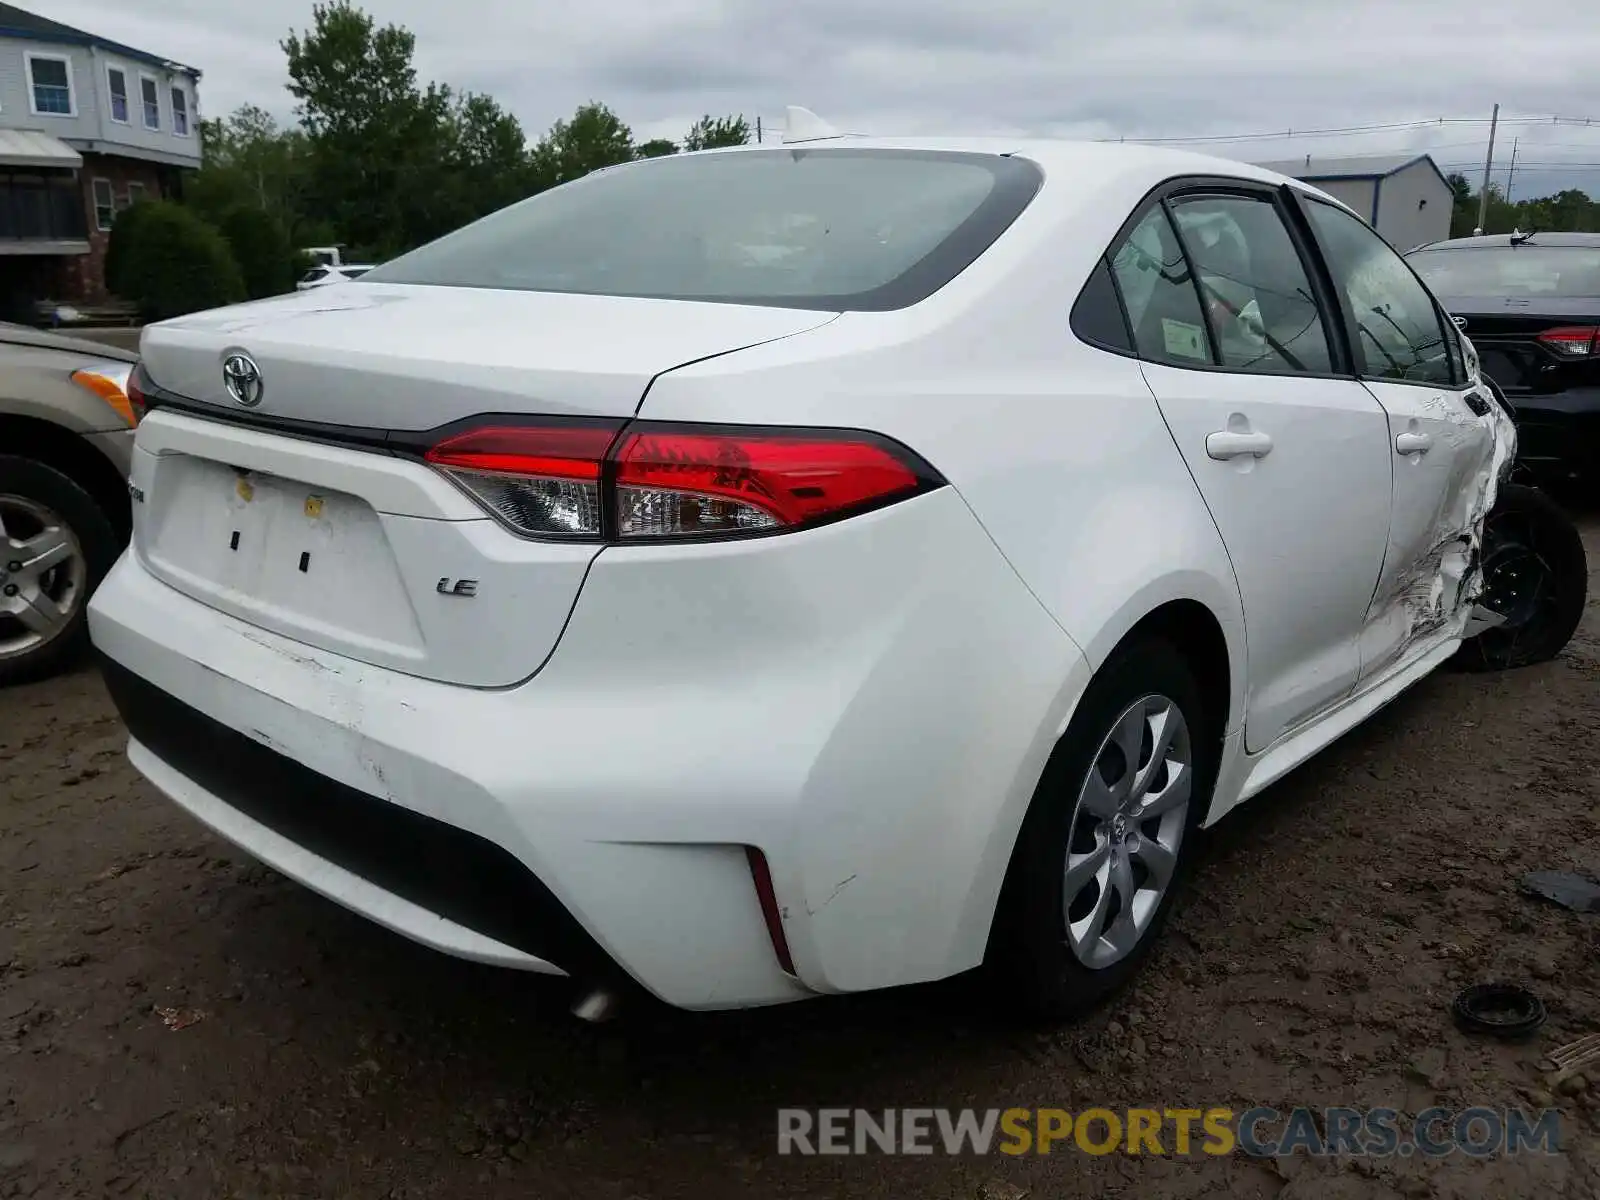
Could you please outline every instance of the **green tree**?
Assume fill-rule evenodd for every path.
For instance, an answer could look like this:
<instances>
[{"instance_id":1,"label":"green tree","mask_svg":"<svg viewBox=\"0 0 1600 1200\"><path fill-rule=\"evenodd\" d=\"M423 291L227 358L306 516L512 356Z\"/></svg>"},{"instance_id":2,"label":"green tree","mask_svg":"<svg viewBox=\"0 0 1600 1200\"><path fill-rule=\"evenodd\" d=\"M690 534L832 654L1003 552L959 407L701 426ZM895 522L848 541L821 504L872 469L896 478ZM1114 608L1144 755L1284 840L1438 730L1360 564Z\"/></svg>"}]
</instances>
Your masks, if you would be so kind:
<instances>
[{"instance_id":1,"label":"green tree","mask_svg":"<svg viewBox=\"0 0 1600 1200\"><path fill-rule=\"evenodd\" d=\"M685 151L690 151L746 145L752 140L752 127L743 115L714 118L707 114L692 126L684 138L683 145Z\"/></svg>"},{"instance_id":2,"label":"green tree","mask_svg":"<svg viewBox=\"0 0 1600 1200\"><path fill-rule=\"evenodd\" d=\"M185 201L214 223L218 223L233 209L251 205L269 214L291 232L303 207L302 200L307 168L307 146L305 136L298 130L280 128L270 114L258 107L246 104L225 118L202 121L200 131L204 157L201 169L185 184Z\"/></svg>"},{"instance_id":3,"label":"green tree","mask_svg":"<svg viewBox=\"0 0 1600 1200\"><path fill-rule=\"evenodd\" d=\"M246 297L243 280L225 237L188 208L168 201L151 201L135 206L143 210L136 221L128 224L118 265L119 294L138 304L145 318L159 320L236 302Z\"/></svg>"},{"instance_id":4,"label":"green tree","mask_svg":"<svg viewBox=\"0 0 1600 1200\"><path fill-rule=\"evenodd\" d=\"M579 178L596 169L634 160L635 155L630 128L610 109L602 104L591 102L578 108L570 120L556 122L534 151L534 167L541 185L552 186Z\"/></svg>"},{"instance_id":5,"label":"green tree","mask_svg":"<svg viewBox=\"0 0 1600 1200\"><path fill-rule=\"evenodd\" d=\"M658 157L671 156L678 153L678 145L669 139L652 139L639 144L635 149L636 156L641 159Z\"/></svg>"},{"instance_id":6,"label":"green tree","mask_svg":"<svg viewBox=\"0 0 1600 1200\"><path fill-rule=\"evenodd\" d=\"M275 217L260 208L239 207L226 214L219 227L239 268L247 298L262 298L292 291L299 261L282 226Z\"/></svg>"},{"instance_id":7,"label":"green tree","mask_svg":"<svg viewBox=\"0 0 1600 1200\"><path fill-rule=\"evenodd\" d=\"M1580 189L1566 189L1554 195L1509 202L1499 184L1490 183L1484 230L1487 234L1501 234L1513 231L1600 231L1600 203ZM1455 196L1451 233L1455 237L1469 236L1478 222L1479 194L1472 191L1464 176L1452 175L1450 179Z\"/></svg>"},{"instance_id":8,"label":"green tree","mask_svg":"<svg viewBox=\"0 0 1600 1200\"><path fill-rule=\"evenodd\" d=\"M449 162L449 135L453 131L451 94L447 86L419 86L413 60L416 39L410 31L395 25L377 26L372 16L345 0L314 4L312 30L291 34L281 44L288 58L289 90L298 102L297 113L309 146L307 205L325 215L352 244L389 253L428 239L450 220L444 212L451 197L437 186Z\"/></svg>"},{"instance_id":9,"label":"green tree","mask_svg":"<svg viewBox=\"0 0 1600 1200\"><path fill-rule=\"evenodd\" d=\"M443 227L427 231L430 236L437 236L524 197L539 188L523 129L515 117L505 111L490 97L469 93L458 96L450 114L446 134L445 176L438 185L451 196Z\"/></svg>"}]
</instances>

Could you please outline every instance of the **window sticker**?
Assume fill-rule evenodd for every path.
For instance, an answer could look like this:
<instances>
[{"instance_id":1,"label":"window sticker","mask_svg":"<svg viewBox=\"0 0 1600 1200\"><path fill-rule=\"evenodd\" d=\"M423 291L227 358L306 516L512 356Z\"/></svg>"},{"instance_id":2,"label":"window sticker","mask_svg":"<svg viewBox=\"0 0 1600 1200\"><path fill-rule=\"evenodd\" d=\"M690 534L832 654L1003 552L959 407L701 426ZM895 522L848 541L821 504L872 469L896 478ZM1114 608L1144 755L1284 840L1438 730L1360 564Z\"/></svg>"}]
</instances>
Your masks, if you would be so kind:
<instances>
[{"instance_id":1,"label":"window sticker","mask_svg":"<svg viewBox=\"0 0 1600 1200\"><path fill-rule=\"evenodd\" d=\"M1163 317L1162 326L1165 350L1169 355L1206 361L1209 357L1203 328L1199 325Z\"/></svg>"}]
</instances>

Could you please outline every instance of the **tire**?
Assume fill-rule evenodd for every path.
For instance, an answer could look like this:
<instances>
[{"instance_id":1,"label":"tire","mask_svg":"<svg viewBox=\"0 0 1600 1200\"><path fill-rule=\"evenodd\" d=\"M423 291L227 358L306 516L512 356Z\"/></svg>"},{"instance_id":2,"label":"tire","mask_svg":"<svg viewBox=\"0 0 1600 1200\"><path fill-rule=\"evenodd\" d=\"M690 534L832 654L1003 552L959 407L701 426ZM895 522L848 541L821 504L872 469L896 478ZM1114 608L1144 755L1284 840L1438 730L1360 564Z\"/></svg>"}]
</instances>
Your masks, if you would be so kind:
<instances>
[{"instance_id":1,"label":"tire","mask_svg":"<svg viewBox=\"0 0 1600 1200\"><path fill-rule=\"evenodd\" d=\"M1582 618L1587 598L1587 559L1581 536L1574 522L1542 490L1520 485L1505 485L1486 521L1482 549L1484 591L1479 603L1508 617L1506 624L1484 630L1463 643L1452 664L1462 670L1479 671L1512 669L1549 661L1565 648Z\"/></svg>"},{"instance_id":2,"label":"tire","mask_svg":"<svg viewBox=\"0 0 1600 1200\"><path fill-rule=\"evenodd\" d=\"M0 686L43 679L75 663L87 646L87 601L118 556L120 545L111 522L87 491L61 472L31 459L0 454L0 522L12 536L0 538ZM16 571L21 555L14 541L19 531L25 538L57 525L71 542L68 560L36 578L32 571ZM28 628L13 611L21 608L19 597L44 593L66 616L45 632Z\"/></svg>"},{"instance_id":3,"label":"tire","mask_svg":"<svg viewBox=\"0 0 1600 1200\"><path fill-rule=\"evenodd\" d=\"M1203 708L1199 684L1181 652L1168 641L1151 638L1120 648L1094 678L1042 776L1018 838L991 934L988 964L1007 1006L1034 1020L1059 1021L1081 1016L1113 995L1134 976L1162 929L1191 862L1198 826L1210 804L1224 720ZM1114 735L1122 720L1143 700L1156 712L1163 703L1180 716L1188 737L1173 747L1188 754L1189 791L1186 811L1148 823L1105 820L1080 807L1095 771L1103 783L1117 782L1100 794L1102 801L1118 792L1125 760ZM1116 830L1137 834L1136 845L1154 862L1152 851L1168 845L1172 851L1167 885L1154 899L1146 893L1132 909L1108 899L1108 913L1148 913L1118 941L1129 948L1116 953L1102 938L1075 938L1074 931L1093 921L1101 892L1115 873L1143 893L1148 861L1130 867L1131 875L1121 875L1114 860L1095 870L1093 884L1079 872L1068 896L1068 855L1095 850ZM1139 755L1146 764L1154 758L1151 713L1145 710ZM1163 773L1151 776L1151 794L1167 795L1173 781ZM1101 928L1129 930L1108 918Z\"/></svg>"}]
</instances>

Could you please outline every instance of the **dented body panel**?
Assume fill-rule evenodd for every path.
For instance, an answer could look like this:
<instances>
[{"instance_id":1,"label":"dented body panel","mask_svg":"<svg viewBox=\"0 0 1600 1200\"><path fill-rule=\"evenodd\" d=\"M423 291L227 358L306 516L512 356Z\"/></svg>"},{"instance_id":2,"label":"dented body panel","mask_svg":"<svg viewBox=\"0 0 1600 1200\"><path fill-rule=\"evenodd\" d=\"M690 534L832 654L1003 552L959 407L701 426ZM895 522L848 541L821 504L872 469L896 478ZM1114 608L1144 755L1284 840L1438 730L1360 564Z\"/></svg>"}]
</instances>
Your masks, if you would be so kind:
<instances>
[{"instance_id":1,"label":"dented body panel","mask_svg":"<svg viewBox=\"0 0 1600 1200\"><path fill-rule=\"evenodd\" d=\"M1515 457L1515 425L1474 370L1467 384L1455 389L1368 380L1364 385L1385 409L1393 447L1393 496L1388 544L1383 570L1369 610L1362 642L1362 679L1367 680L1442 643L1461 638L1473 604L1481 590L1480 554L1484 524L1505 474Z\"/></svg>"}]
</instances>

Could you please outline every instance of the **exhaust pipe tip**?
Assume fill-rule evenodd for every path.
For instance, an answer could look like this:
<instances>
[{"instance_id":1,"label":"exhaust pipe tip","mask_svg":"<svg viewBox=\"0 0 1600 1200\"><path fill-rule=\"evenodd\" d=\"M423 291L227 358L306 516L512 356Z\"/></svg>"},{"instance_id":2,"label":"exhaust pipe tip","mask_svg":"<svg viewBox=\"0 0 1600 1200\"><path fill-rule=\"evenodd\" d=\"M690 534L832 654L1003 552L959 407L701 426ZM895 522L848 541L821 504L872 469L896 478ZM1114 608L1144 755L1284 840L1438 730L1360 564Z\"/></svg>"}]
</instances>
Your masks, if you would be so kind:
<instances>
[{"instance_id":1,"label":"exhaust pipe tip","mask_svg":"<svg viewBox=\"0 0 1600 1200\"><path fill-rule=\"evenodd\" d=\"M577 1018L591 1024L598 1024L606 1022L614 1018L620 1008L620 998L616 992L604 987L594 987L583 994L573 1005L571 1011Z\"/></svg>"}]
</instances>

